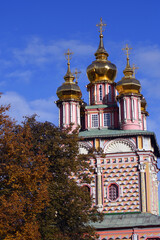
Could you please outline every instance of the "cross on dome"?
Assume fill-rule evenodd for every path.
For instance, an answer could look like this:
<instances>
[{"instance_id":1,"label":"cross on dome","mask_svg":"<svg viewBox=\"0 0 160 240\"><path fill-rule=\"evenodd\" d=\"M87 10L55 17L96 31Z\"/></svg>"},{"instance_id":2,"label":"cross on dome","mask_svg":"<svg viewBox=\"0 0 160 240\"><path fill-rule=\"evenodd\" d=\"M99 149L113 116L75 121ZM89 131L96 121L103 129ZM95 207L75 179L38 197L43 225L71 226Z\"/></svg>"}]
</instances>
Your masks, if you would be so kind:
<instances>
[{"instance_id":1,"label":"cross on dome","mask_svg":"<svg viewBox=\"0 0 160 240\"><path fill-rule=\"evenodd\" d=\"M100 28L99 33L100 31L100 35L102 35L103 30L104 31L103 27L104 27L108 24L103 23L102 20L102 16L100 19L100 23L96 25L96 26Z\"/></svg>"},{"instance_id":2,"label":"cross on dome","mask_svg":"<svg viewBox=\"0 0 160 240\"><path fill-rule=\"evenodd\" d=\"M76 68L74 73L76 81L75 82L77 85L78 83L79 74L82 72L80 70L79 72L77 68Z\"/></svg>"},{"instance_id":3,"label":"cross on dome","mask_svg":"<svg viewBox=\"0 0 160 240\"><path fill-rule=\"evenodd\" d=\"M72 53L69 48L66 54L65 52L64 54L68 62L69 65L70 63L70 61L72 57L70 56L73 55L73 51Z\"/></svg>"},{"instance_id":4,"label":"cross on dome","mask_svg":"<svg viewBox=\"0 0 160 240\"><path fill-rule=\"evenodd\" d=\"M129 59L129 57L130 53L129 55L129 50L132 50L132 48L129 48L128 45L127 43L125 48L122 48L123 51L126 51L127 58Z\"/></svg>"},{"instance_id":5,"label":"cross on dome","mask_svg":"<svg viewBox=\"0 0 160 240\"><path fill-rule=\"evenodd\" d=\"M140 68L138 67L137 67L134 63L132 67L133 71L133 76L135 79L136 70Z\"/></svg>"}]
</instances>

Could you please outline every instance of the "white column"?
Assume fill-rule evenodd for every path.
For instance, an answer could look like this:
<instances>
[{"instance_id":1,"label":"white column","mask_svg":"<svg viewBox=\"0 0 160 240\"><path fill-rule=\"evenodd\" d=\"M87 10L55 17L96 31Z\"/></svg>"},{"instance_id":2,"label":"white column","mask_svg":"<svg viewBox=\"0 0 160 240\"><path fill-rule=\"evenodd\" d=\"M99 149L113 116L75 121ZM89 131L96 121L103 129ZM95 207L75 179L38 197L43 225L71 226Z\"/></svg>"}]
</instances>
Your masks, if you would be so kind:
<instances>
[{"instance_id":1,"label":"white column","mask_svg":"<svg viewBox=\"0 0 160 240\"><path fill-rule=\"evenodd\" d=\"M72 102L70 102L70 123L72 123L73 122L72 117L72 111L73 105L72 107Z\"/></svg>"},{"instance_id":2,"label":"white column","mask_svg":"<svg viewBox=\"0 0 160 240\"><path fill-rule=\"evenodd\" d=\"M69 104L67 102L66 107L66 118L67 116L66 120L66 124L69 124Z\"/></svg>"},{"instance_id":3,"label":"white column","mask_svg":"<svg viewBox=\"0 0 160 240\"><path fill-rule=\"evenodd\" d=\"M135 108L134 104L134 100L131 96L131 105L132 119L133 123L135 119L135 109L133 108Z\"/></svg>"},{"instance_id":4,"label":"white column","mask_svg":"<svg viewBox=\"0 0 160 240\"><path fill-rule=\"evenodd\" d=\"M145 177L145 173L146 165L142 163L143 164L139 164L139 167L138 165L140 172L141 188L141 200L142 208L142 212L146 212L146 188Z\"/></svg>"},{"instance_id":5,"label":"white column","mask_svg":"<svg viewBox=\"0 0 160 240\"><path fill-rule=\"evenodd\" d=\"M131 105L130 98L128 98L128 119L130 120L131 119L130 106Z\"/></svg>"},{"instance_id":6,"label":"white column","mask_svg":"<svg viewBox=\"0 0 160 240\"><path fill-rule=\"evenodd\" d=\"M75 103L72 103L72 121L75 125L75 113L76 115L75 108Z\"/></svg>"},{"instance_id":7,"label":"white column","mask_svg":"<svg viewBox=\"0 0 160 240\"><path fill-rule=\"evenodd\" d=\"M126 121L127 116L126 107L126 99L124 97L124 106L123 104L124 110L124 120Z\"/></svg>"},{"instance_id":8,"label":"white column","mask_svg":"<svg viewBox=\"0 0 160 240\"><path fill-rule=\"evenodd\" d=\"M119 123L121 123L121 100L120 98L119 105Z\"/></svg>"},{"instance_id":9,"label":"white column","mask_svg":"<svg viewBox=\"0 0 160 240\"><path fill-rule=\"evenodd\" d=\"M100 212L101 211L103 210L102 193L102 169L101 167L97 167L95 170L97 174L97 204Z\"/></svg>"},{"instance_id":10,"label":"white column","mask_svg":"<svg viewBox=\"0 0 160 240\"><path fill-rule=\"evenodd\" d=\"M102 112L100 110L99 115L99 127L101 130L102 126Z\"/></svg>"},{"instance_id":11,"label":"white column","mask_svg":"<svg viewBox=\"0 0 160 240\"><path fill-rule=\"evenodd\" d=\"M78 103L77 106L77 123L80 127L80 107Z\"/></svg>"},{"instance_id":12,"label":"white column","mask_svg":"<svg viewBox=\"0 0 160 240\"><path fill-rule=\"evenodd\" d=\"M95 88L94 86L95 92L95 105L97 102L97 85L95 83Z\"/></svg>"},{"instance_id":13,"label":"white column","mask_svg":"<svg viewBox=\"0 0 160 240\"><path fill-rule=\"evenodd\" d=\"M91 98L90 100L91 93L90 95L91 87L89 90L89 105L91 105Z\"/></svg>"},{"instance_id":14,"label":"white column","mask_svg":"<svg viewBox=\"0 0 160 240\"><path fill-rule=\"evenodd\" d=\"M65 114L66 116L65 112L66 114L65 109L65 102L62 103L63 107L63 127L65 124Z\"/></svg>"},{"instance_id":15,"label":"white column","mask_svg":"<svg viewBox=\"0 0 160 240\"><path fill-rule=\"evenodd\" d=\"M89 112L87 116L88 120L88 128L92 127L90 125L90 116Z\"/></svg>"},{"instance_id":16,"label":"white column","mask_svg":"<svg viewBox=\"0 0 160 240\"><path fill-rule=\"evenodd\" d=\"M141 108L140 99L138 99L138 113L139 121L141 121Z\"/></svg>"}]
</instances>

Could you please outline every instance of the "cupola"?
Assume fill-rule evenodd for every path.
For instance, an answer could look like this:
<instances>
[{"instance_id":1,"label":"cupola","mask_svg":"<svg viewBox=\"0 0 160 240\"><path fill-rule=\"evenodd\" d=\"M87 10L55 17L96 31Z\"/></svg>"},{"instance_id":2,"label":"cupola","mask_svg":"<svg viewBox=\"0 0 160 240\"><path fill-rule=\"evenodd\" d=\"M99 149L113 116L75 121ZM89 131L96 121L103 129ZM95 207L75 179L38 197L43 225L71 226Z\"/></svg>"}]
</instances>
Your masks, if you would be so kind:
<instances>
[{"instance_id":1,"label":"cupola","mask_svg":"<svg viewBox=\"0 0 160 240\"><path fill-rule=\"evenodd\" d=\"M67 65L68 65L67 72L64 77L65 82L59 87L58 86L57 93L58 99L62 101L67 100L77 100L81 101L82 94L80 89L77 83L77 80L76 82L74 81L75 79L74 75L71 73L70 66L70 57L72 53L71 53L69 49L68 48L68 52L65 54L67 57L68 62Z\"/></svg>"},{"instance_id":2,"label":"cupola","mask_svg":"<svg viewBox=\"0 0 160 240\"><path fill-rule=\"evenodd\" d=\"M92 64L88 66L87 70L87 74L88 78L91 83L102 81L107 81L111 83L114 82L116 76L117 70L116 66L108 60L108 58L109 54L107 52L104 47L103 38L103 27L107 25L103 23L102 22L102 18L100 19L100 23L95 26L100 27L100 41L99 46L95 54L96 60L92 62Z\"/></svg>"},{"instance_id":3,"label":"cupola","mask_svg":"<svg viewBox=\"0 0 160 240\"><path fill-rule=\"evenodd\" d=\"M135 78L135 76L133 68L130 67L129 58L129 52L128 52L131 48L128 47L128 44L126 44L126 48L122 49L127 51L127 63L125 68L123 72L124 73L124 77L116 84L116 88L120 95L125 94L131 94L133 93L140 94L141 89L141 85L139 81Z\"/></svg>"}]
</instances>

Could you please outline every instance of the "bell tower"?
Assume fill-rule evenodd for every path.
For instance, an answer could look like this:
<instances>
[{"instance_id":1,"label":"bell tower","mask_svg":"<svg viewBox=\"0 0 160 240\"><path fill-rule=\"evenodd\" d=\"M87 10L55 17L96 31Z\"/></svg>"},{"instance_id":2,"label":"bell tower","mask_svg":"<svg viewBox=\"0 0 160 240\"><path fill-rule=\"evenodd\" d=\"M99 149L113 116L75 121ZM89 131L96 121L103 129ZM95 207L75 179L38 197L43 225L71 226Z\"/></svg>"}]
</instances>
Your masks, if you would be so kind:
<instances>
[{"instance_id":1,"label":"bell tower","mask_svg":"<svg viewBox=\"0 0 160 240\"><path fill-rule=\"evenodd\" d=\"M95 54L96 60L89 65L87 69L87 75L90 82L87 86L87 90L89 93L89 105L85 107L85 130L96 129L111 129L118 128L118 107L116 101L116 92L115 85L116 85L114 81L116 76L117 70L116 66L108 60L108 54L104 47L103 38L103 32L106 25L102 21L101 17L100 23L95 26L100 27L99 33L100 41L99 46Z\"/></svg>"},{"instance_id":2,"label":"bell tower","mask_svg":"<svg viewBox=\"0 0 160 240\"><path fill-rule=\"evenodd\" d=\"M66 75L64 77L65 82L57 89L57 95L59 99L56 102L57 105L59 109L59 127L62 129L70 126L70 124L73 124L72 129L74 129L81 125L80 120L80 106L82 102L81 98L82 94L80 89L78 85L77 78L74 82L75 78L74 76L71 72L70 68L70 64L71 56L73 53L68 49L67 53L65 53L65 55L67 59L67 66L68 66Z\"/></svg>"},{"instance_id":3,"label":"bell tower","mask_svg":"<svg viewBox=\"0 0 160 240\"><path fill-rule=\"evenodd\" d=\"M119 94L116 99L119 101L119 121L120 129L125 130L146 130L146 117L148 114L146 110L146 102L140 91L141 91L141 85L139 81L135 78L135 67L131 68L129 61L129 51L133 48L129 48L127 43L126 47L122 49L122 50L126 51L127 59L127 63L125 68L123 72L124 73L124 77L116 84L116 88Z\"/></svg>"}]
</instances>

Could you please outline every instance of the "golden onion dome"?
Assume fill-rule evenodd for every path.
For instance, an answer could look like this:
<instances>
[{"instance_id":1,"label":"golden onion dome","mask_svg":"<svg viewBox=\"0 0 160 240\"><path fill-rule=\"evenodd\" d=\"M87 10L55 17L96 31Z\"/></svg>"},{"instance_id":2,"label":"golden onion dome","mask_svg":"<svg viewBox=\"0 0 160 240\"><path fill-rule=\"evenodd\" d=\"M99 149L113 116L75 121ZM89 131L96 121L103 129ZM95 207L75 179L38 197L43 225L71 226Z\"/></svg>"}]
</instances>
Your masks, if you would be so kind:
<instances>
[{"instance_id":1,"label":"golden onion dome","mask_svg":"<svg viewBox=\"0 0 160 240\"><path fill-rule=\"evenodd\" d=\"M56 91L58 97L60 101L67 100L76 100L81 101L82 94L80 88L77 84L77 80L75 83L74 80L75 78L71 72L70 67L69 57L68 58L68 64L67 62L68 67L66 75L64 77L65 82L59 87L58 86L57 93ZM71 54L68 49L68 56Z\"/></svg>"},{"instance_id":2,"label":"golden onion dome","mask_svg":"<svg viewBox=\"0 0 160 240\"><path fill-rule=\"evenodd\" d=\"M87 69L87 75L90 82L106 81L110 82L114 82L116 76L117 70L116 66L107 59L109 55L105 49L104 47L103 40L103 36L102 31L103 33L102 27L106 25L102 23L102 17L99 25L96 26L100 26L100 41L99 46L95 54L96 60L92 62L93 63L89 65Z\"/></svg>"},{"instance_id":3,"label":"golden onion dome","mask_svg":"<svg viewBox=\"0 0 160 240\"><path fill-rule=\"evenodd\" d=\"M127 44L126 47L124 50L127 50L127 63L126 67L123 72L124 73L124 77L122 77L122 79L116 84L116 88L118 92L120 95L123 94L131 94L133 93L140 94L141 89L141 85L139 81L135 77L135 73L134 71L135 67L134 69L130 67L129 60L129 56L128 51L130 48L129 49Z\"/></svg>"}]
</instances>

